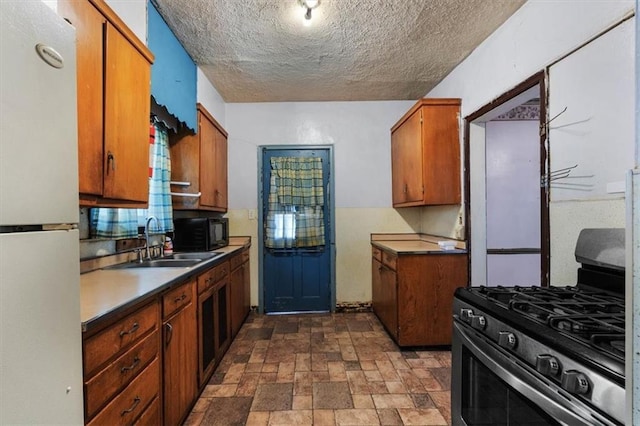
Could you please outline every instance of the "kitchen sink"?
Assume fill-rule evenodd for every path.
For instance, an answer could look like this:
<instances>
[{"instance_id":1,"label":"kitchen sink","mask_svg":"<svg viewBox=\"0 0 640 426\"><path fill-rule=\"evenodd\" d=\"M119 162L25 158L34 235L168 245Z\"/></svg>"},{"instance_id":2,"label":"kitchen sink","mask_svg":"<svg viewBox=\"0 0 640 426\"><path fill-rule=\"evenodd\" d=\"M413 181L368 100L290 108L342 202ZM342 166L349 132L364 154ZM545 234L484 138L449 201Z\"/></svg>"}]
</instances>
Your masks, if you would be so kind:
<instances>
[{"instance_id":1,"label":"kitchen sink","mask_svg":"<svg viewBox=\"0 0 640 426\"><path fill-rule=\"evenodd\" d=\"M142 262L131 262L114 265L104 269L120 269L143 268L170 267L178 267L182 268L186 267L190 267L203 261L204 260L199 258L193 259L178 259L164 258L160 259L146 260Z\"/></svg>"},{"instance_id":2,"label":"kitchen sink","mask_svg":"<svg viewBox=\"0 0 640 426\"><path fill-rule=\"evenodd\" d=\"M217 257L223 254L222 252L190 252L186 253L173 253L175 254L165 256L163 259L177 259L175 260L184 259L191 259L208 260L212 258Z\"/></svg>"}]
</instances>

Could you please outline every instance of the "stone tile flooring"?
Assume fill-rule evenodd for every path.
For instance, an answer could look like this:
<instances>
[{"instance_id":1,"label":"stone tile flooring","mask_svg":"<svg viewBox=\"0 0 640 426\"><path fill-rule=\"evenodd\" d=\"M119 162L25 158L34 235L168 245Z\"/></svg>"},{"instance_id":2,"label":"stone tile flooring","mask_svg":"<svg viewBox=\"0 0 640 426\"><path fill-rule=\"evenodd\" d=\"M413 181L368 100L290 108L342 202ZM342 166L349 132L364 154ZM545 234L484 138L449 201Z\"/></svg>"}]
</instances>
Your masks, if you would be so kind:
<instances>
[{"instance_id":1,"label":"stone tile flooring","mask_svg":"<svg viewBox=\"0 0 640 426\"><path fill-rule=\"evenodd\" d=\"M184 424L190 426L221 425L450 425L450 376L451 358L449 351L401 351L389 337L373 313L305 314L274 316L258 315L251 313Z\"/></svg>"}]
</instances>

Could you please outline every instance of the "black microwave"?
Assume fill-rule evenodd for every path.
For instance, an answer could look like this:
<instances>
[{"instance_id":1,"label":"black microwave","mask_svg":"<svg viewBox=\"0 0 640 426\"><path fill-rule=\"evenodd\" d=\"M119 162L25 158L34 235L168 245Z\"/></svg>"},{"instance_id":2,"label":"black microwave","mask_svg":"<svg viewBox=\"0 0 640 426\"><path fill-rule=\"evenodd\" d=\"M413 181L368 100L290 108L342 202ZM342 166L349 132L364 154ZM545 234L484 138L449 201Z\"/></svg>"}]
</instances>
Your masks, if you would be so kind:
<instances>
[{"instance_id":1,"label":"black microwave","mask_svg":"<svg viewBox=\"0 0 640 426\"><path fill-rule=\"evenodd\" d=\"M227 246L229 241L229 237L228 218L194 217L196 218L180 218L174 219L174 251L208 251Z\"/></svg>"}]
</instances>

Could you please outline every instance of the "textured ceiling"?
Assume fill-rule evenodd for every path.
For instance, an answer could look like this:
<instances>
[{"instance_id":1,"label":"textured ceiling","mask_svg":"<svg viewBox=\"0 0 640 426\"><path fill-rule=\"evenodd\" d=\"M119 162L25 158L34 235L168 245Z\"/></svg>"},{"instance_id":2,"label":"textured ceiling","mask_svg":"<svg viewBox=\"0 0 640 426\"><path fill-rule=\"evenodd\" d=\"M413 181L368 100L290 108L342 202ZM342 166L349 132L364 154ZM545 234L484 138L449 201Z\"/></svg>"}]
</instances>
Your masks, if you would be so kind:
<instances>
[{"instance_id":1,"label":"textured ceiling","mask_svg":"<svg viewBox=\"0 0 640 426\"><path fill-rule=\"evenodd\" d=\"M160 12L174 32L226 102L331 101L354 100L414 100L422 97L527 0L322 0L320 6L314 10L311 26L303 26L303 10L297 0L155 0Z\"/></svg>"}]
</instances>

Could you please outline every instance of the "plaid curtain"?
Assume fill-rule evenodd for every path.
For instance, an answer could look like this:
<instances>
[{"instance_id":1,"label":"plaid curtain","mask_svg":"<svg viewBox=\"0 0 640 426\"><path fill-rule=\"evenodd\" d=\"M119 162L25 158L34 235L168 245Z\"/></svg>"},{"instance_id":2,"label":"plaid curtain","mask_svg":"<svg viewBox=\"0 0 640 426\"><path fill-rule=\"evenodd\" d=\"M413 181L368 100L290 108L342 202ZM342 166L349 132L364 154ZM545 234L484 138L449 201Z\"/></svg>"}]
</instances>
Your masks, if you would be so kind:
<instances>
[{"instance_id":1,"label":"plaid curtain","mask_svg":"<svg viewBox=\"0 0 640 426\"><path fill-rule=\"evenodd\" d=\"M163 126L156 124L154 128L155 130L155 140L153 146L153 172L149 182L149 200L148 209L138 209L138 222L140 226L144 226L147 217L154 216L158 219L159 229L152 228L153 233L165 233L173 231L172 202L170 192L171 164L170 157L168 131ZM155 227L155 222L151 222L151 227Z\"/></svg>"},{"instance_id":2,"label":"plaid curtain","mask_svg":"<svg viewBox=\"0 0 640 426\"><path fill-rule=\"evenodd\" d=\"M138 236L138 219L136 209L108 208L93 208L90 210L91 230L91 238L108 238L113 239L130 238L134 238Z\"/></svg>"},{"instance_id":3,"label":"plaid curtain","mask_svg":"<svg viewBox=\"0 0 640 426\"><path fill-rule=\"evenodd\" d=\"M158 218L159 229L153 229L153 233L165 233L173 230L172 212L170 190L170 179L171 171L169 151L168 133L165 128L156 124L150 126L150 138L153 142L152 155L153 161L152 174L149 181L149 209L91 208L91 236L95 238L109 238L113 239L134 238L138 236L138 227L145 225L146 216L152 215ZM154 221L151 226L156 226Z\"/></svg>"},{"instance_id":4,"label":"plaid curtain","mask_svg":"<svg viewBox=\"0 0 640 426\"><path fill-rule=\"evenodd\" d=\"M324 211L324 191L322 178L323 166L321 158L273 157L271 161L271 167L269 200L265 238L265 247L270 248L295 248L325 246Z\"/></svg>"}]
</instances>

